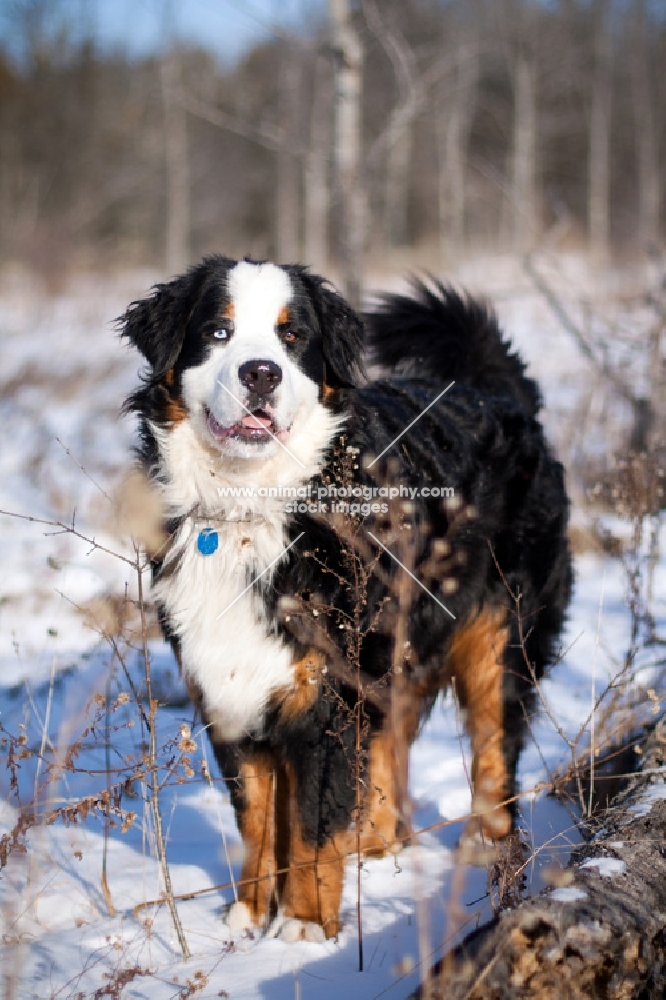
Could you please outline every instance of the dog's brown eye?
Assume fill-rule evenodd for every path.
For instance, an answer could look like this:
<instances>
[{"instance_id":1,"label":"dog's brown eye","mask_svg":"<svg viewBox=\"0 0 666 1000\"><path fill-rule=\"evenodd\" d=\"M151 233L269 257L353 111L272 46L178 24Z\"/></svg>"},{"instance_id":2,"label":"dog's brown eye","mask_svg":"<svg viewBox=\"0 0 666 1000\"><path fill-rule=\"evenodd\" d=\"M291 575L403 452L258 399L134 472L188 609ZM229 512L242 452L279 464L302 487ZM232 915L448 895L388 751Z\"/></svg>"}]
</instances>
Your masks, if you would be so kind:
<instances>
[{"instance_id":1,"label":"dog's brown eye","mask_svg":"<svg viewBox=\"0 0 666 1000\"><path fill-rule=\"evenodd\" d=\"M294 343L299 339L297 334L288 328L287 330L283 332L283 340L287 343Z\"/></svg>"}]
</instances>

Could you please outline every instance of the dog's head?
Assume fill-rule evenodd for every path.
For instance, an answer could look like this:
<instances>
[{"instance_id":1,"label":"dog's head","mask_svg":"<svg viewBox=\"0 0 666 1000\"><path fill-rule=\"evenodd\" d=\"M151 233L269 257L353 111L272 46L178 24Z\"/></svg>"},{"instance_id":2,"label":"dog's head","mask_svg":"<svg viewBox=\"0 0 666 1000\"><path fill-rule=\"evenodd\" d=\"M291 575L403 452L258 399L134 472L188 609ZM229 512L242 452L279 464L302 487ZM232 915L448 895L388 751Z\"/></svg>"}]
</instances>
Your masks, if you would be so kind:
<instances>
[{"instance_id":1,"label":"dog's head","mask_svg":"<svg viewBox=\"0 0 666 1000\"><path fill-rule=\"evenodd\" d=\"M188 419L203 441L231 458L267 457L288 441L293 428L306 426L316 406L333 400L339 390L355 386L360 375L363 323L348 304L320 278L299 265L281 266L266 262L236 261L218 256L208 258L181 277L156 287L150 297L133 303L121 320L121 333L141 351L150 365L146 380L151 392L138 392L130 401L130 407L144 410L149 395L151 412L143 415L163 427Z\"/></svg>"}]
</instances>

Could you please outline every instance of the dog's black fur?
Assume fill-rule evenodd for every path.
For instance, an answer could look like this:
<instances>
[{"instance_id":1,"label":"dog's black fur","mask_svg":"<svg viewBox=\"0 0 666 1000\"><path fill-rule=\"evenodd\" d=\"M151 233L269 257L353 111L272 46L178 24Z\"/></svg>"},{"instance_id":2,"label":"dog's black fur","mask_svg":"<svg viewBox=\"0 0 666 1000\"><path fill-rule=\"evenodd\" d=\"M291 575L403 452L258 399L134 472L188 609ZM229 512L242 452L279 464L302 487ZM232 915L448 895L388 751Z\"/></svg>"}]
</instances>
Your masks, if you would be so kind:
<instances>
[{"instance_id":1,"label":"dog's black fur","mask_svg":"<svg viewBox=\"0 0 666 1000\"><path fill-rule=\"evenodd\" d=\"M297 510L286 519L287 542L302 537L277 566L268 588L254 588L265 609L265 629L276 631L293 651L294 663L312 650L321 654L310 694L286 711L280 698L269 698L265 716L252 734L227 740L219 726L212 728L215 752L244 830L254 802L243 776L248 761L267 758L289 774L293 814L289 821L314 856L351 826L357 804L359 771L366 788L374 783L366 763L373 738L396 727L391 698L397 667L402 701L409 701L404 731L410 741L440 690L453 678L474 722L485 715L482 695L472 688L465 698L465 672L487 671L490 691L494 674L487 664L488 642L497 640L502 674L494 694L502 703L494 766L505 774L498 787L474 798L502 815L514 815L515 771L536 681L553 661L571 589L571 566L566 534L568 510L563 471L545 440L538 417L541 401L537 386L502 337L494 316L484 307L441 284L414 282L411 296L387 295L366 318L371 361L384 374L368 381L364 376L363 324L349 306L320 279L299 266L285 268L295 292L289 306L298 349L289 357L320 389L322 404L345 416L311 485L334 482L366 486L453 487L456 501L419 497L366 517L329 517ZM139 457L149 477L159 484L165 475L154 427L170 432L176 402L180 420L189 419L182 395L182 374L207 356L211 335L227 302L225 277L235 262L211 257L184 276L157 288L152 297L132 305L123 320L123 333L143 352L150 365L145 382L127 403L139 414L142 443ZM300 906L288 877L272 886L289 919L323 925L326 935L337 932L337 903ZM169 541L153 557L154 576L180 570L168 561ZM248 891L242 895L256 923L273 912ZM481 831L504 836L507 826L481 815ZM415 584L375 539L405 563L430 593ZM164 610L163 627L179 655L181 640ZM173 539L182 518L165 515L165 537ZM278 866L294 864L294 853L274 846ZM395 651L396 630L407 620L406 646ZM182 663L196 690L196 664ZM392 792L382 787L380 798L393 803ZM199 692L204 719L209 716L205 697ZM487 658L475 664L469 650ZM430 406L450 382L452 387ZM387 448L386 456L367 468Z\"/></svg>"}]
</instances>

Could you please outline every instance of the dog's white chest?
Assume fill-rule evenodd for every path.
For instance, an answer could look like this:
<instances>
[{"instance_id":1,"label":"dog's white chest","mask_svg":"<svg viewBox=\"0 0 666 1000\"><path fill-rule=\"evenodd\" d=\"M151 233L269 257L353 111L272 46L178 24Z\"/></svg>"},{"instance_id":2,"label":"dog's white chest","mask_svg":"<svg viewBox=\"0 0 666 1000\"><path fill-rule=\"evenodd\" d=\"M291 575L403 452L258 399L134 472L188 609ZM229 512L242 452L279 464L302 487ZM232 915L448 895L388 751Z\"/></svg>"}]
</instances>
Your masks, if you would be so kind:
<instances>
[{"instance_id":1,"label":"dog's white chest","mask_svg":"<svg viewBox=\"0 0 666 1000\"><path fill-rule=\"evenodd\" d=\"M168 612L171 626L180 640L183 670L201 689L209 718L215 722L216 737L232 740L261 732L266 705L273 691L293 682L292 658L288 648L275 632L273 623L267 621L262 600L250 582L261 575L261 583L268 585L274 565L286 548L282 521L227 522L212 526L218 533L218 549L204 556L196 546L199 532L205 525L188 518L180 528L174 547L180 556L155 585L155 593Z\"/></svg>"}]
</instances>

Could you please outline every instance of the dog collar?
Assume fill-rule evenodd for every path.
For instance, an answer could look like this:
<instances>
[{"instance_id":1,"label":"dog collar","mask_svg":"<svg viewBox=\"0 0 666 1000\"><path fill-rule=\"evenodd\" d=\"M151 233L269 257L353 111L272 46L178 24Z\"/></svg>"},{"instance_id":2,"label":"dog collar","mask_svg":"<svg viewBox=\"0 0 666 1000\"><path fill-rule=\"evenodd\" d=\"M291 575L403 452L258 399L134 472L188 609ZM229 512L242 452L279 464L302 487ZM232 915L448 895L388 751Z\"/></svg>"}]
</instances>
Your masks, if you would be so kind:
<instances>
[{"instance_id":1,"label":"dog collar","mask_svg":"<svg viewBox=\"0 0 666 1000\"><path fill-rule=\"evenodd\" d=\"M211 555L218 549L219 541L218 533L215 529L208 527L199 531L197 538L197 548L201 555L206 556Z\"/></svg>"},{"instance_id":2,"label":"dog collar","mask_svg":"<svg viewBox=\"0 0 666 1000\"><path fill-rule=\"evenodd\" d=\"M194 516L193 521L194 528L197 532L196 539L196 544L198 552L203 556L213 555L217 550L219 546L219 537L218 530L210 525L210 520L207 526L203 527L199 530L199 524L204 519ZM218 517L211 519L225 525L265 521L265 518L254 515L235 518L231 517L227 518L223 518Z\"/></svg>"}]
</instances>

